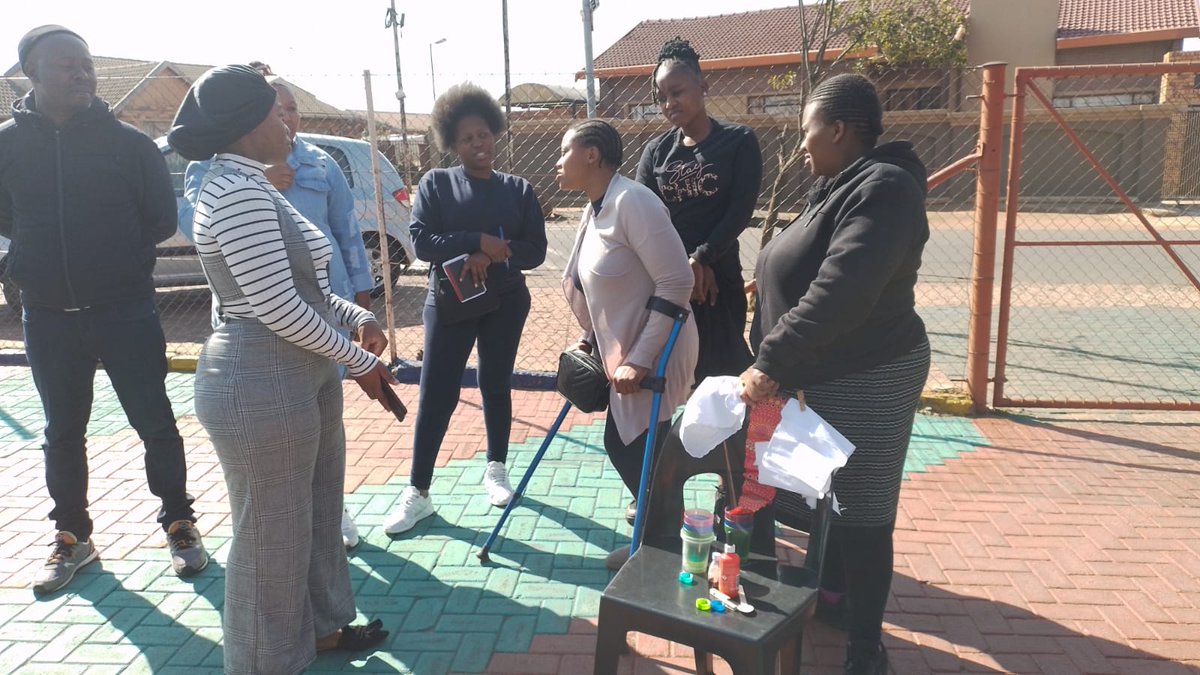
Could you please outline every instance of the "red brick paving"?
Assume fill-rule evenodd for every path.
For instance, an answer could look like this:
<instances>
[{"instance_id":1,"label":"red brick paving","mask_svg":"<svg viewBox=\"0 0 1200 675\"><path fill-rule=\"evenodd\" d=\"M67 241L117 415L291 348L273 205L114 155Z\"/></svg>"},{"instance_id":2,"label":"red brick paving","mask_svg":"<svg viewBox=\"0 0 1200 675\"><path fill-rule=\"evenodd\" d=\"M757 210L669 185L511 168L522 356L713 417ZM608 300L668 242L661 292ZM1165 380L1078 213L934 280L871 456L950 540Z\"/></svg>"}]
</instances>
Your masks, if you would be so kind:
<instances>
[{"instance_id":1,"label":"red brick paving","mask_svg":"<svg viewBox=\"0 0 1200 675\"><path fill-rule=\"evenodd\" d=\"M1043 413L1033 417L1001 416L975 420L990 445L913 476L904 486L896 537L896 572L885 628L894 673L1002 672L1009 673L1200 673L1200 442L1195 415L1092 413L1065 415ZM92 500L103 505L105 548L113 558L138 556L138 548L162 544L145 526L122 529L122 523L150 523L141 479L124 481L140 463L140 447L129 434L105 440L105 465L93 466ZM0 495L0 586L22 586L45 545L47 504L38 463L21 461L5 466L5 494ZM361 397L352 384L347 386L348 491L408 474L412 418L399 426ZM488 668L495 673L580 673L590 671L595 625L576 619L565 636L538 636L528 654L496 654ZM621 673L692 673L690 650L645 636L631 636L632 655L621 658ZM543 435L562 405L555 394L524 392L514 402L513 442ZM439 463L479 454L482 424L478 392L467 388L453 423L453 450L439 457ZM844 635L815 624L805 641L805 673L839 673ZM194 465L189 478L207 508L200 525L207 532L227 517L218 496L215 466ZM195 419L184 418L182 427L189 449L205 443ZM795 557L797 537L785 537L782 554ZM566 426L593 421L595 416L571 413ZM415 386L401 390L402 399L415 403ZM717 673L729 672L718 659Z\"/></svg>"},{"instance_id":2,"label":"red brick paving","mask_svg":"<svg viewBox=\"0 0 1200 675\"><path fill-rule=\"evenodd\" d=\"M1200 673L1200 457L1200 438L1195 415L1141 415L1117 413L1070 415L1042 414L1036 417L996 416L975 421L991 445L914 476L903 488L896 538L896 575L884 629L893 673L997 672L1066 675L1089 673L1171 674ZM586 672L590 663L577 653L594 638L595 625L575 620L567 637L538 637L536 661L494 658L491 672L521 672L523 665L548 667L547 657L559 655L558 672ZM693 673L691 651L651 636L635 635L629 639L633 654L621 658L621 673ZM818 624L810 628L805 650L805 673L839 673L844 635ZM730 672L718 658L717 673Z\"/></svg>"}]
</instances>

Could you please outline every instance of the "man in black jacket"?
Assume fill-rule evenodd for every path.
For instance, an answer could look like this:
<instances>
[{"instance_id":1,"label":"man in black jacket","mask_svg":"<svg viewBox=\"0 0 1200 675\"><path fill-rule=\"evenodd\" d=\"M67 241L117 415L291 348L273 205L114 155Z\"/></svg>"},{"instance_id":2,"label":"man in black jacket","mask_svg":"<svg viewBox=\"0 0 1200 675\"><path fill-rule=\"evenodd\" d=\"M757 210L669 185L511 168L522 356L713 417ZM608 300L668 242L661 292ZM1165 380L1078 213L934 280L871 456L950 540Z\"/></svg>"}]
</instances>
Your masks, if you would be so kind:
<instances>
[{"instance_id":1,"label":"man in black jacket","mask_svg":"<svg viewBox=\"0 0 1200 675\"><path fill-rule=\"evenodd\" d=\"M35 580L34 592L49 593L65 586L79 568L97 558L87 500L88 476L85 435L90 415L96 366L103 364L129 420L143 441L149 489L163 501L158 520L167 533L174 571L181 576L198 573L209 561L196 528L191 496L186 493L186 469L183 445L165 388L166 371L165 340L155 305L152 277L156 244L176 232L176 202L165 163L153 142L138 130L117 120L105 102L95 96L96 75L86 42L71 30L53 25L32 29L18 43L19 64L32 83L32 91L13 105L13 119L0 126L0 233L12 240L7 267L12 281L21 288L27 357L46 417L44 450L47 486L55 505L49 515L58 530L51 555Z\"/></svg>"}]
</instances>

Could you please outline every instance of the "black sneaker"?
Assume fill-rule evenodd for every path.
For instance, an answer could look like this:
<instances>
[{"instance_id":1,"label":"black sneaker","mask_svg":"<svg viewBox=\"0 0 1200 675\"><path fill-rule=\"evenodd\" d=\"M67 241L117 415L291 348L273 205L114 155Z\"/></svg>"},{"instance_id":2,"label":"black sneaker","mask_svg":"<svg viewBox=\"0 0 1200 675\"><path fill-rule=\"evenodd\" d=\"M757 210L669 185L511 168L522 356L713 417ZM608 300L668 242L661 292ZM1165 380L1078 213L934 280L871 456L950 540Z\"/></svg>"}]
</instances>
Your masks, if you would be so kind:
<instances>
[{"instance_id":1,"label":"black sneaker","mask_svg":"<svg viewBox=\"0 0 1200 675\"><path fill-rule=\"evenodd\" d=\"M847 645L847 655L844 667L844 675L888 675L888 658L886 650L881 642L861 641L851 640Z\"/></svg>"},{"instance_id":2,"label":"black sneaker","mask_svg":"<svg viewBox=\"0 0 1200 675\"><path fill-rule=\"evenodd\" d=\"M172 567L176 575L182 577L190 577L200 572L207 566L209 559L202 542L201 537L193 522L186 520L179 520L172 523L167 530L167 535L171 556Z\"/></svg>"},{"instance_id":3,"label":"black sneaker","mask_svg":"<svg viewBox=\"0 0 1200 675\"><path fill-rule=\"evenodd\" d=\"M72 580L77 570L95 560L98 556L92 541L79 541L73 533L66 531L61 531L56 534L53 550L42 569L35 577L33 588L34 594L48 594L63 588Z\"/></svg>"}]
</instances>

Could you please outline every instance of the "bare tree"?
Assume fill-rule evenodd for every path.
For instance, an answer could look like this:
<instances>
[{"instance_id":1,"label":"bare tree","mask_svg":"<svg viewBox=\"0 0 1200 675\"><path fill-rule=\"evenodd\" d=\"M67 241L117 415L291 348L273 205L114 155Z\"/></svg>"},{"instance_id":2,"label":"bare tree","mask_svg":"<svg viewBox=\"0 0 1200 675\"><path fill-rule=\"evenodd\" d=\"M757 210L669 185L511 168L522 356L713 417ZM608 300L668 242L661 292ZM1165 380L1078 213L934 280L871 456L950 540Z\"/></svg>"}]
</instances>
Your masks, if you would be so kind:
<instances>
[{"instance_id":1,"label":"bare tree","mask_svg":"<svg viewBox=\"0 0 1200 675\"><path fill-rule=\"evenodd\" d=\"M764 246L773 238L778 220L780 194L788 174L803 157L801 125L803 110L814 86L852 58L856 68L917 65L936 67L957 67L966 64L965 15L951 0L818 0L807 5L798 0L801 62L799 68L769 79L770 87L779 91L799 89L799 98L794 126L794 142L788 143L788 124L781 131L781 145L776 154L777 171L772 184L760 244Z\"/></svg>"},{"instance_id":2,"label":"bare tree","mask_svg":"<svg viewBox=\"0 0 1200 675\"><path fill-rule=\"evenodd\" d=\"M785 124L781 131L781 145L776 154L777 170L772 184L761 235L761 246L765 246L772 238L778 218L780 192L790 170L801 160L803 135L800 131L803 110L812 88L851 54L862 48L865 32L857 29L851 19L850 2L835 0L822 0L806 7L804 0L798 0L801 64L799 69L769 78L769 84L775 90L790 90L798 85L800 89L795 124L794 142L788 143L789 125ZM843 36L847 42L831 59L832 46ZM816 13L813 27L809 25L813 13Z\"/></svg>"}]
</instances>

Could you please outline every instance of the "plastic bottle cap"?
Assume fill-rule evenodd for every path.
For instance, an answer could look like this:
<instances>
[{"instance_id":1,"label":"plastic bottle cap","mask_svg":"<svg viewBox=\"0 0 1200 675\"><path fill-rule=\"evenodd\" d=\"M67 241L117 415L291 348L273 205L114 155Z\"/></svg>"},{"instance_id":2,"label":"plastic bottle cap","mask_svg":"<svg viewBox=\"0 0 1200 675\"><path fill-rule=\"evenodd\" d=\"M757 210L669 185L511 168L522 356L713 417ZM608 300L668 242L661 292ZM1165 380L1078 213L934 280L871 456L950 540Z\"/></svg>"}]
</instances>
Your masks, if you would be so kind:
<instances>
[{"instance_id":1,"label":"plastic bottle cap","mask_svg":"<svg viewBox=\"0 0 1200 675\"><path fill-rule=\"evenodd\" d=\"M700 598L696 600L696 608L702 612L706 612L711 611L711 605L710 601L706 598Z\"/></svg>"},{"instance_id":2,"label":"plastic bottle cap","mask_svg":"<svg viewBox=\"0 0 1200 675\"><path fill-rule=\"evenodd\" d=\"M724 613L726 610L725 604L719 600L714 600L710 602L711 606L711 611L718 613Z\"/></svg>"},{"instance_id":3,"label":"plastic bottle cap","mask_svg":"<svg viewBox=\"0 0 1200 675\"><path fill-rule=\"evenodd\" d=\"M679 581L686 585L690 585L694 584L694 578L691 572L684 571L679 574Z\"/></svg>"}]
</instances>

